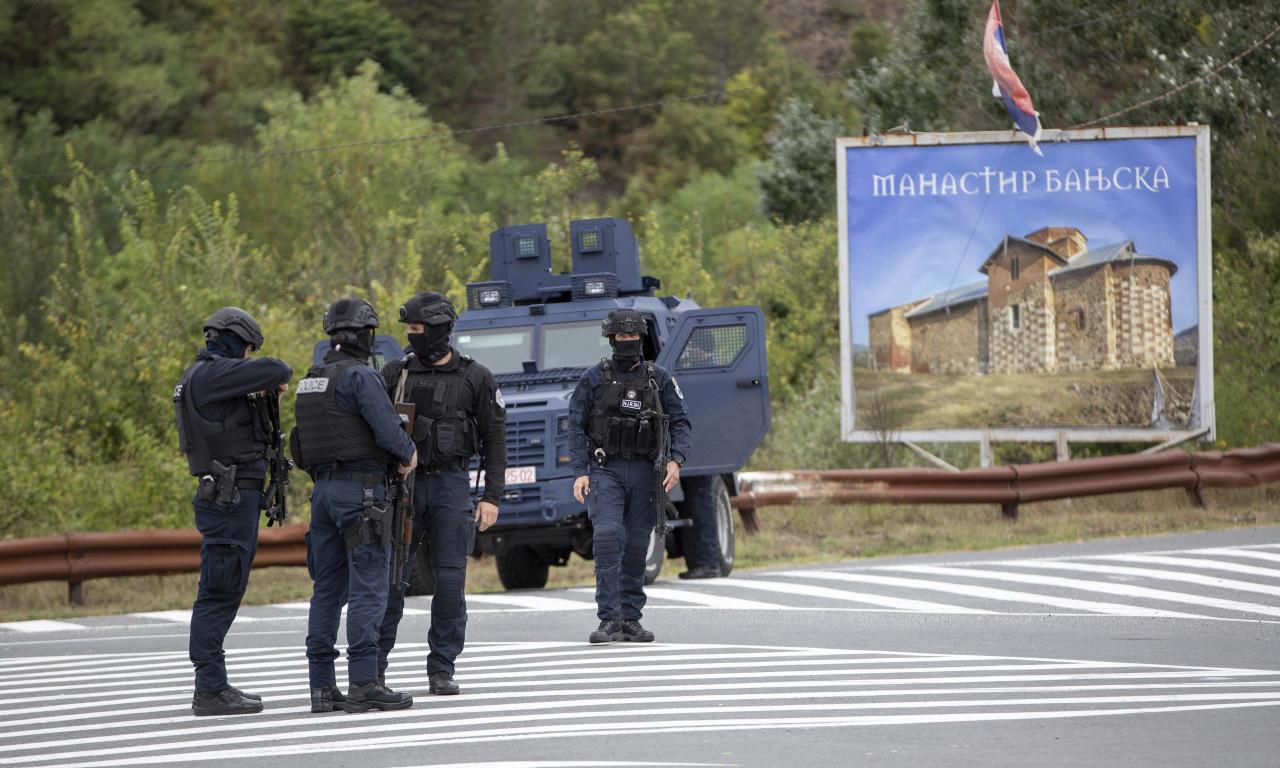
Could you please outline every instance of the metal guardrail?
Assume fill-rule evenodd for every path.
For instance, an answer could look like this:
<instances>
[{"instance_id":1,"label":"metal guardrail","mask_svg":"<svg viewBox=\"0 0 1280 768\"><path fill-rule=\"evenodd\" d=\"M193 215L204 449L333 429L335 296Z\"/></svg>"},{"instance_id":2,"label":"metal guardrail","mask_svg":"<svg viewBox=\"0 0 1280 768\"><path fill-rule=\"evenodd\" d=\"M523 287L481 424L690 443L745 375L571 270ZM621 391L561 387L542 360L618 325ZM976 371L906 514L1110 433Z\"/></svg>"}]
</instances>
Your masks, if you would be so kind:
<instances>
[{"instance_id":1,"label":"metal guardrail","mask_svg":"<svg viewBox=\"0 0 1280 768\"><path fill-rule=\"evenodd\" d=\"M82 585L84 580L108 577L199 572L201 537L197 530L140 530L96 533L72 533L29 539L0 542L0 586L41 581L67 581L69 585L69 602L78 605L83 604ZM254 567L305 565L306 551L304 540L307 523L260 529Z\"/></svg>"},{"instance_id":2,"label":"metal guardrail","mask_svg":"<svg viewBox=\"0 0 1280 768\"><path fill-rule=\"evenodd\" d=\"M1210 452L1171 450L1166 452L951 471L919 468L774 472L744 472L739 475L739 494L730 501L740 510L777 505L871 503L894 504L999 504L1006 517L1015 517L1019 503L1170 488L1185 488L1201 506L1203 488L1240 488L1280 481L1280 444L1267 444L1253 448Z\"/></svg>"},{"instance_id":3,"label":"metal guardrail","mask_svg":"<svg viewBox=\"0 0 1280 768\"><path fill-rule=\"evenodd\" d=\"M754 518L753 511L759 507L799 504L999 504L1006 517L1016 518L1018 504L1038 501L1183 487L1203 506L1202 489L1250 487L1280 481L1280 443L1256 447L1222 452L1178 451L951 471L915 468L739 473L739 493L730 500L749 524ZM0 586L39 581L68 581L70 602L80 605L82 581L101 577L198 572L201 538L196 530L146 530L102 533L72 533L32 539L0 542ZM260 530L254 567L305 565L304 523Z\"/></svg>"}]
</instances>

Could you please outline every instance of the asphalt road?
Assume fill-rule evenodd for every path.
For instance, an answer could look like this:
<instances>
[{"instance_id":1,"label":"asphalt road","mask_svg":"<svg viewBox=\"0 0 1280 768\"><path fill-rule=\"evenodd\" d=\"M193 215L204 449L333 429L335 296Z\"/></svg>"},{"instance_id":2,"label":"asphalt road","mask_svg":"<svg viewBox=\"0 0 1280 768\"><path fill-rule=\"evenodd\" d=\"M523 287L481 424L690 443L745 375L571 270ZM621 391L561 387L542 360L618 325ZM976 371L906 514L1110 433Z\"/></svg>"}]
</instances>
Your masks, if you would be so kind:
<instances>
[{"instance_id":1,"label":"asphalt road","mask_svg":"<svg viewBox=\"0 0 1280 768\"><path fill-rule=\"evenodd\" d=\"M304 652L306 603L244 608L227 641L232 683L263 695L267 710L259 715L220 719L191 717L186 611L0 625L0 766L188 765L549 767L554 766L1269 766L1280 761L1280 527L965 554L867 560L800 568L737 572L728 578L690 583L664 576L652 589L644 623L657 634L657 643L589 646L585 637L596 625L591 589L547 590L469 596L468 648L458 662L459 697L428 696L425 667L429 598L412 598L391 667L388 683L416 694L413 709L394 713L310 714Z\"/></svg>"}]
</instances>

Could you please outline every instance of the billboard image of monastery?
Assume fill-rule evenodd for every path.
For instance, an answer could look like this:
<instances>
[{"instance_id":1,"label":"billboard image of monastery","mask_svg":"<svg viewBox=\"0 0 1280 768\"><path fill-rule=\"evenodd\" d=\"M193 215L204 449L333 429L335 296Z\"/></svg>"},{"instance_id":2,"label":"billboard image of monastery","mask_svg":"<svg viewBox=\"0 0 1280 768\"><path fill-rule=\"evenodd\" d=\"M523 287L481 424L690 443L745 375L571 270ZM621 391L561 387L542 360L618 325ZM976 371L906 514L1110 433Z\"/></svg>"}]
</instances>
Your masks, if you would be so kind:
<instances>
[{"instance_id":1,"label":"billboard image of monastery","mask_svg":"<svg viewBox=\"0 0 1280 768\"><path fill-rule=\"evenodd\" d=\"M1213 436L1213 396L1208 129L1202 125L1046 131L1036 153L1017 132L898 134L844 138L837 141L840 242L842 437L856 441L1162 441Z\"/></svg>"},{"instance_id":2,"label":"billboard image of monastery","mask_svg":"<svg viewBox=\"0 0 1280 768\"><path fill-rule=\"evenodd\" d=\"M1178 271L1174 262L1138 252L1131 240L1090 249L1085 235L1078 228L1046 227L1021 237L1006 235L982 264L983 280L871 314L868 321L871 359L874 369L912 373L1012 373L1175 366L1169 279Z\"/></svg>"}]
</instances>

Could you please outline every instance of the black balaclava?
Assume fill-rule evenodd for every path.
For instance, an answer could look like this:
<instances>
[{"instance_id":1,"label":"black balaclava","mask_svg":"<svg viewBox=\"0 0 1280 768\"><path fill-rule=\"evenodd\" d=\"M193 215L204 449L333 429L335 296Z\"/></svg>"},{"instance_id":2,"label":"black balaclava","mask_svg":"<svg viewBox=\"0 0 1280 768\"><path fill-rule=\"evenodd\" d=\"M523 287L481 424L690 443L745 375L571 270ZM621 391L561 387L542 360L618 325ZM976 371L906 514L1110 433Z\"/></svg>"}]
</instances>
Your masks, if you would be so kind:
<instances>
[{"instance_id":1,"label":"black balaclava","mask_svg":"<svg viewBox=\"0 0 1280 768\"><path fill-rule=\"evenodd\" d=\"M425 333L411 333L407 334L408 341L418 358L429 363L435 363L449 354L450 349L449 342L453 325L449 322L432 325L425 325Z\"/></svg>"},{"instance_id":2,"label":"black balaclava","mask_svg":"<svg viewBox=\"0 0 1280 768\"><path fill-rule=\"evenodd\" d=\"M341 347L341 352L362 360L371 359L373 350L375 329L367 328L358 330L344 330L334 333L331 338L331 346L335 348Z\"/></svg>"},{"instance_id":3,"label":"black balaclava","mask_svg":"<svg viewBox=\"0 0 1280 768\"><path fill-rule=\"evenodd\" d=\"M215 353L219 353L230 358L243 358L247 343L234 334L226 332L221 332L216 340L206 339L206 348Z\"/></svg>"},{"instance_id":4,"label":"black balaclava","mask_svg":"<svg viewBox=\"0 0 1280 768\"><path fill-rule=\"evenodd\" d=\"M629 370L642 360L643 354L643 338L619 341L615 336L609 336L609 342L614 351L613 360L624 370Z\"/></svg>"}]
</instances>

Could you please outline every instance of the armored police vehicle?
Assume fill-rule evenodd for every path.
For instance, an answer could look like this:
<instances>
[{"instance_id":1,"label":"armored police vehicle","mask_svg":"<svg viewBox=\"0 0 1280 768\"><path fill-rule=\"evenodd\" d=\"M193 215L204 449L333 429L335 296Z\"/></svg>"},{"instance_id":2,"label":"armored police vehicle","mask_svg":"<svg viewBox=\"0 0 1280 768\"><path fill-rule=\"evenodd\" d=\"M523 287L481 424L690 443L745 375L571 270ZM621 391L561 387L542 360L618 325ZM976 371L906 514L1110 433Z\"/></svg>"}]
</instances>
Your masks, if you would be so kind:
<instances>
[{"instance_id":1,"label":"armored police vehicle","mask_svg":"<svg viewBox=\"0 0 1280 768\"><path fill-rule=\"evenodd\" d=\"M715 519L719 530L721 571L727 575L734 559L734 529L730 496L736 492L735 472L741 469L771 427L763 315L754 305L706 310L687 297L658 296L660 281L641 274L638 243L627 220L605 218L571 221L569 228L571 271L554 274L546 224L515 225L496 230L490 237L491 281L467 285L467 307L454 326L454 346L487 366L494 374L506 402L508 467L498 523L477 535L477 550L494 555L501 581L507 589L545 586L550 565L563 565L573 552L592 558L592 534L584 506L572 496L573 475L568 454L568 399L584 370L613 354L600 324L611 309L626 307L640 311L648 325L645 356L672 371L687 401L694 430L693 450L681 470L682 478L714 475ZM657 577L665 554L682 557L687 536L692 547L691 528L676 527L665 541L651 540L646 582ZM669 495L683 518L689 517L679 485Z\"/></svg>"},{"instance_id":2,"label":"armored police vehicle","mask_svg":"<svg viewBox=\"0 0 1280 768\"><path fill-rule=\"evenodd\" d=\"M509 225L490 234L491 280L467 285L467 307L455 324L452 342L457 349L491 369L506 404L508 470L497 524L476 536L476 554L494 554L501 583L508 589L544 587L551 566L565 564L572 553L592 559L592 533L585 506L572 497L573 475L569 457L568 401L584 370L613 354L600 324L611 309L637 309L646 319L645 356L672 371L687 402L694 432L693 448L681 470L682 483L695 476L712 476L715 522L719 532L721 572L728 575L734 560L734 525L730 497L738 490L735 477L771 427L763 314L757 306L705 309L689 298L659 295L660 281L641 274L638 243L627 220L604 218L569 222L571 271L555 274L546 224ZM695 542L681 484L669 494L681 518L663 542L654 534L649 547L646 583L651 583L661 571L664 556L679 557ZM434 588L424 546L413 564L409 594L425 594ZM379 335L376 350L382 358L398 354L394 338ZM473 483L484 483L479 459L472 459ZM327 341L314 350L322 357Z\"/></svg>"}]
</instances>

